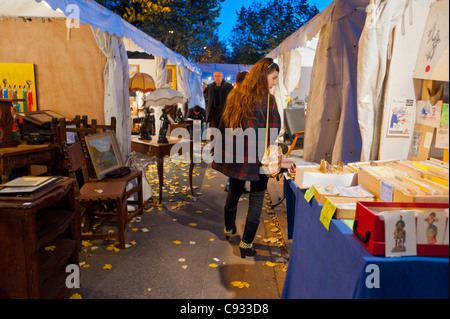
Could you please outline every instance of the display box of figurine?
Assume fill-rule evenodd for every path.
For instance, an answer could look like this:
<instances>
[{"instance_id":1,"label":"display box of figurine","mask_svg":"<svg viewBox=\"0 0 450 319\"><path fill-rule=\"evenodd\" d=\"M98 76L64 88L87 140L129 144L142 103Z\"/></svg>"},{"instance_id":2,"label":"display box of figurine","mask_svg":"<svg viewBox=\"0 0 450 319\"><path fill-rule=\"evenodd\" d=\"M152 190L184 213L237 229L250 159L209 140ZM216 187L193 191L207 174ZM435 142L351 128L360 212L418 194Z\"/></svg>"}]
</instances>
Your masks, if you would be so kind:
<instances>
[{"instance_id":1,"label":"display box of figurine","mask_svg":"<svg viewBox=\"0 0 450 319\"><path fill-rule=\"evenodd\" d=\"M425 203L403 202L357 202L354 225L353 223L353 234L372 255L378 255L390 257L407 256L426 256L449 257L449 203Z\"/></svg>"}]
</instances>

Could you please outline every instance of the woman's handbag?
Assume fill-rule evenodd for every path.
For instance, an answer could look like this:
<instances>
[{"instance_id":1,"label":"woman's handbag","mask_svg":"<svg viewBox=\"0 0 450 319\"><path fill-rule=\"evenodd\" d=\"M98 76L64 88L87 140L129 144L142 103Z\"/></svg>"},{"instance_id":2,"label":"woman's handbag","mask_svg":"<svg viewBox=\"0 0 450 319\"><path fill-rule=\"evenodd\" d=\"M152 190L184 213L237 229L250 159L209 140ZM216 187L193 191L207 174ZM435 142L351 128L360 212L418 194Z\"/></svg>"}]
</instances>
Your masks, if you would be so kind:
<instances>
[{"instance_id":1,"label":"woman's handbag","mask_svg":"<svg viewBox=\"0 0 450 319\"><path fill-rule=\"evenodd\" d=\"M268 137L269 115L270 99L270 95L268 95L267 113L266 122L266 131L265 148L265 152L262 160L261 161L262 166L261 167L263 172L269 177L276 177L279 173L281 169L282 155L282 151L281 147L276 144L271 145L267 148L268 141Z\"/></svg>"}]
</instances>

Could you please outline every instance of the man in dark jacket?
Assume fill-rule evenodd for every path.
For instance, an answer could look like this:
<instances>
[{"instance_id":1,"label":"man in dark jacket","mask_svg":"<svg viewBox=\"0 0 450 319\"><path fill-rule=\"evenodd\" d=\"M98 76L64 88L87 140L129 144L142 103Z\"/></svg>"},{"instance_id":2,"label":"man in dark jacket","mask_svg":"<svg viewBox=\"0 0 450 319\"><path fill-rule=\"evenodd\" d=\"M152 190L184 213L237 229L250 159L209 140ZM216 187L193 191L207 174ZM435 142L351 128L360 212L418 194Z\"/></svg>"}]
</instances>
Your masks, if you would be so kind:
<instances>
[{"instance_id":1,"label":"man in dark jacket","mask_svg":"<svg viewBox=\"0 0 450 319\"><path fill-rule=\"evenodd\" d=\"M233 89L233 86L229 83L223 80L223 74L219 71L214 71L214 82L207 86L205 93L207 101L206 110L206 123L209 123L210 127L218 128L221 118L223 112L225 108L226 100L230 91Z\"/></svg>"}]
</instances>

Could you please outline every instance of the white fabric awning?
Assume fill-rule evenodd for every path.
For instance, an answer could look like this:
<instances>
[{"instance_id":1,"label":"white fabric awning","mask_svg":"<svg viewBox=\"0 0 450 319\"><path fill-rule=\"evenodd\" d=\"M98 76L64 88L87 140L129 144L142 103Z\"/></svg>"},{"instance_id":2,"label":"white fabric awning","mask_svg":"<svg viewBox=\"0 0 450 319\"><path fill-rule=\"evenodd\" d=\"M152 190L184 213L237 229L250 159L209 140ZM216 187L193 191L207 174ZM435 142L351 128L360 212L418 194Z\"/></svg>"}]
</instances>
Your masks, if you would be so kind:
<instances>
[{"instance_id":1,"label":"white fabric awning","mask_svg":"<svg viewBox=\"0 0 450 319\"><path fill-rule=\"evenodd\" d=\"M173 64L184 67L193 72L200 74L200 70L189 62L185 57L171 50L161 43L135 27L114 13L92 0L2 0L0 11L0 16L7 17L36 17L59 18L74 18L84 24L89 24L92 28L107 32L120 38L123 37L130 39L146 52L162 58L167 59Z\"/></svg>"}]
</instances>

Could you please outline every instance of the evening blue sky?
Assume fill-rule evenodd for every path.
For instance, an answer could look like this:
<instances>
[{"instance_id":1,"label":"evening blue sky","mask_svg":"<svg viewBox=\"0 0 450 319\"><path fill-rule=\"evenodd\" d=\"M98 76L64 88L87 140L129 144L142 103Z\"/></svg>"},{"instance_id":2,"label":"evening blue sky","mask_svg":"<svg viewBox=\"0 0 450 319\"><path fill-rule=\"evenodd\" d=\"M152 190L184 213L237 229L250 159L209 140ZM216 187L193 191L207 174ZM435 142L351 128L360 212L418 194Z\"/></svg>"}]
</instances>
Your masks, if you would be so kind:
<instances>
[{"instance_id":1,"label":"evening blue sky","mask_svg":"<svg viewBox=\"0 0 450 319\"><path fill-rule=\"evenodd\" d=\"M253 1L245 0L226 0L222 5L221 14L218 20L221 24L219 28L219 38L222 40L226 40L230 35L232 30L236 23L237 16L236 11L240 10L242 6L246 7L250 6ZM320 12L327 7L334 0L310 0L307 2L311 5L316 5L316 6ZM259 1L265 2L265 0L261 0Z\"/></svg>"}]
</instances>

